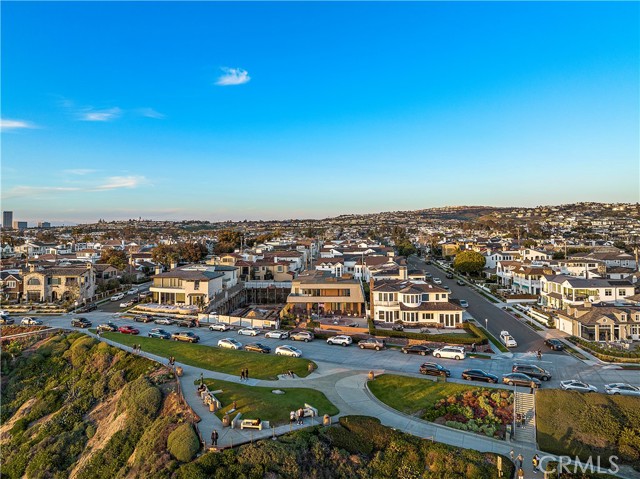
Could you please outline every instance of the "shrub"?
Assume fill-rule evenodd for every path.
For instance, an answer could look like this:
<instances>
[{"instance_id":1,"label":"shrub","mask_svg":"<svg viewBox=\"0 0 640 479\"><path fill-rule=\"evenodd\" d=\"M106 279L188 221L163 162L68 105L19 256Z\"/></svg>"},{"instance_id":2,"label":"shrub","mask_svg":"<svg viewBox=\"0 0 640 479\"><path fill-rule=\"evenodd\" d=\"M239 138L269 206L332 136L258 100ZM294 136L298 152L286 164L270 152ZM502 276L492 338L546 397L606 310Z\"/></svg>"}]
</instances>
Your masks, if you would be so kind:
<instances>
[{"instance_id":1,"label":"shrub","mask_svg":"<svg viewBox=\"0 0 640 479\"><path fill-rule=\"evenodd\" d=\"M323 431L325 436L329 441L331 445L340 449L343 449L352 454L370 454L373 450L373 446L372 442L364 440L363 438L356 435L339 425L334 425Z\"/></svg>"},{"instance_id":2,"label":"shrub","mask_svg":"<svg viewBox=\"0 0 640 479\"><path fill-rule=\"evenodd\" d=\"M200 441L190 423L183 423L176 428L168 437L167 443L167 447L170 453L177 459L182 462L188 462L193 458L200 448Z\"/></svg>"}]
</instances>

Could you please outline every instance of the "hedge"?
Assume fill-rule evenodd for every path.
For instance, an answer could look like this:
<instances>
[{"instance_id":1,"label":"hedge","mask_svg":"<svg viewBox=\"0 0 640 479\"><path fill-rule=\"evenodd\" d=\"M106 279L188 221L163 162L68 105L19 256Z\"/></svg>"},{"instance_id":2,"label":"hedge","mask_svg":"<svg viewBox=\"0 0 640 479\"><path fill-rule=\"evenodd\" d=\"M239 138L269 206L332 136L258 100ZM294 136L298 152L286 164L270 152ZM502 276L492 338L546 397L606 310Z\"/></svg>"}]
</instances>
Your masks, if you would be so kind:
<instances>
[{"instance_id":1,"label":"hedge","mask_svg":"<svg viewBox=\"0 0 640 479\"><path fill-rule=\"evenodd\" d=\"M177 459L182 462L189 462L193 458L200 448L200 441L190 423L183 423L170 433L167 440L167 447L170 453Z\"/></svg>"},{"instance_id":2,"label":"hedge","mask_svg":"<svg viewBox=\"0 0 640 479\"><path fill-rule=\"evenodd\" d=\"M450 333L434 334L418 333L379 329L375 328L373 321L369 318L369 328L370 334L383 337L402 338L434 342L438 342L469 345L473 344L480 345L488 344L488 339L485 333L473 323L466 323L464 329L470 334L475 335L472 338L462 337L458 334Z\"/></svg>"},{"instance_id":3,"label":"hedge","mask_svg":"<svg viewBox=\"0 0 640 479\"><path fill-rule=\"evenodd\" d=\"M575 336L572 336L568 338L572 343L580 345L599 359L612 362L624 362L635 363L640 362L640 350L633 352L617 351L603 348L598 345Z\"/></svg>"}]
</instances>

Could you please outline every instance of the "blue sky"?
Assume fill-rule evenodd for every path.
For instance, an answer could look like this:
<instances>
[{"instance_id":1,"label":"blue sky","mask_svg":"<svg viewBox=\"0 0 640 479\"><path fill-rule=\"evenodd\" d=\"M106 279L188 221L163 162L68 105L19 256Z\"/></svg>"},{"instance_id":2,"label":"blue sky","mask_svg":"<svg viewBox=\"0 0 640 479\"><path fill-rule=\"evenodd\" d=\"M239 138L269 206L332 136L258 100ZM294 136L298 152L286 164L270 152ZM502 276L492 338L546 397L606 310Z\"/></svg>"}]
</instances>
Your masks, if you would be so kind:
<instances>
[{"instance_id":1,"label":"blue sky","mask_svg":"<svg viewBox=\"0 0 640 479\"><path fill-rule=\"evenodd\" d=\"M15 219L73 222L133 218L226 220L231 219L319 218L341 214L414 209L450 205L530 206L578 201L635 202L640 200L639 3L514 3L496 2L334 3L2 2L2 210L13 210Z\"/></svg>"}]
</instances>

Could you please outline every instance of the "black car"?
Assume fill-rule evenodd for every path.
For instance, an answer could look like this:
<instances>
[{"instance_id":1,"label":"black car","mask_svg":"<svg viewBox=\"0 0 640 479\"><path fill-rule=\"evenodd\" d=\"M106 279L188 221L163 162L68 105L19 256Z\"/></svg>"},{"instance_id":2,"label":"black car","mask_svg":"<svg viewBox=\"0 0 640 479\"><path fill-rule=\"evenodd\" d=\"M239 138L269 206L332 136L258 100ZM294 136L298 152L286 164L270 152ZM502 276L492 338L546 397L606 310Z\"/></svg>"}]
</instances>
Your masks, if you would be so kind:
<instances>
[{"instance_id":1,"label":"black car","mask_svg":"<svg viewBox=\"0 0 640 479\"><path fill-rule=\"evenodd\" d=\"M10 316L1 316L0 319L0 324L3 325L10 325L15 323L15 321L14 319L9 317Z\"/></svg>"},{"instance_id":2,"label":"black car","mask_svg":"<svg viewBox=\"0 0 640 479\"><path fill-rule=\"evenodd\" d=\"M444 373L447 377L451 377L451 373L449 369L445 368L437 363L429 362L430 363L425 363L420 366L419 372L424 375L429 375L440 376Z\"/></svg>"},{"instance_id":3,"label":"black car","mask_svg":"<svg viewBox=\"0 0 640 479\"><path fill-rule=\"evenodd\" d=\"M91 303L89 304L88 304L81 309L82 312L89 312L93 311L97 309L97 305L95 303Z\"/></svg>"},{"instance_id":4,"label":"black car","mask_svg":"<svg viewBox=\"0 0 640 479\"><path fill-rule=\"evenodd\" d=\"M392 330L397 331L403 331L404 329L403 325L401 324L395 324L392 326Z\"/></svg>"},{"instance_id":5,"label":"black car","mask_svg":"<svg viewBox=\"0 0 640 479\"><path fill-rule=\"evenodd\" d=\"M453 277L455 276L451 273L447 273L446 276L446 278L451 279L455 278Z\"/></svg>"},{"instance_id":6,"label":"black car","mask_svg":"<svg viewBox=\"0 0 640 479\"><path fill-rule=\"evenodd\" d=\"M87 328L91 326L92 324L90 321L85 318L81 317L77 318L73 318L71 321L71 327Z\"/></svg>"},{"instance_id":7,"label":"black car","mask_svg":"<svg viewBox=\"0 0 640 479\"><path fill-rule=\"evenodd\" d=\"M271 350L271 348L260 343L253 343L245 345L244 349L247 351L257 352L262 353L269 353Z\"/></svg>"},{"instance_id":8,"label":"black car","mask_svg":"<svg viewBox=\"0 0 640 479\"><path fill-rule=\"evenodd\" d=\"M466 370L462 373L462 378L466 380L484 381L491 383L497 383L499 379L498 377L494 375L478 369L472 369Z\"/></svg>"},{"instance_id":9,"label":"black car","mask_svg":"<svg viewBox=\"0 0 640 479\"><path fill-rule=\"evenodd\" d=\"M419 354L423 356L429 355L433 352L433 348L423 345L417 344L412 345L404 346L401 350L403 354Z\"/></svg>"},{"instance_id":10,"label":"black car","mask_svg":"<svg viewBox=\"0 0 640 479\"><path fill-rule=\"evenodd\" d=\"M552 376L550 372L538 366L530 364L514 364L512 368L512 372L523 373L529 376L545 381L549 380Z\"/></svg>"},{"instance_id":11,"label":"black car","mask_svg":"<svg viewBox=\"0 0 640 479\"><path fill-rule=\"evenodd\" d=\"M140 322L147 323L153 321L153 316L149 315L138 315L134 317L134 321L136 322Z\"/></svg>"},{"instance_id":12,"label":"black car","mask_svg":"<svg viewBox=\"0 0 640 479\"><path fill-rule=\"evenodd\" d=\"M560 340L552 338L551 338L544 341L544 344L554 351L560 351L564 350L565 346L564 345Z\"/></svg>"},{"instance_id":13,"label":"black car","mask_svg":"<svg viewBox=\"0 0 640 479\"><path fill-rule=\"evenodd\" d=\"M533 382L535 388L540 387L541 383L539 379L531 377L523 373L511 373L503 375L502 382L509 385L516 385L530 387Z\"/></svg>"}]
</instances>

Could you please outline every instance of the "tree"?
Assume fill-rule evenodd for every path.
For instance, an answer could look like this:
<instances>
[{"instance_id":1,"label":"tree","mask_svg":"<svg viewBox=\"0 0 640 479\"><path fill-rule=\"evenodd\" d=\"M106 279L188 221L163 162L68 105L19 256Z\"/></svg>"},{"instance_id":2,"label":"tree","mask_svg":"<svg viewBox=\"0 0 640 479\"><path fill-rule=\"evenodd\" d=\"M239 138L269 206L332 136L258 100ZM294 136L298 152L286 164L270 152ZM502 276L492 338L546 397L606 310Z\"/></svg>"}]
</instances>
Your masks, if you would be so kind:
<instances>
[{"instance_id":1,"label":"tree","mask_svg":"<svg viewBox=\"0 0 640 479\"><path fill-rule=\"evenodd\" d=\"M127 268L128 262L128 257L126 253L121 250L111 249L101 250L101 262L114 266L117 270L122 271Z\"/></svg>"},{"instance_id":2,"label":"tree","mask_svg":"<svg viewBox=\"0 0 640 479\"><path fill-rule=\"evenodd\" d=\"M153 261L161 264L168 267L173 263L178 261L180 256L177 247L173 245L169 245L161 244L151 250L152 256Z\"/></svg>"},{"instance_id":3,"label":"tree","mask_svg":"<svg viewBox=\"0 0 640 479\"><path fill-rule=\"evenodd\" d=\"M483 255L475 251L462 251L456 255L453 266L456 271L463 273L468 273L481 272L485 264L485 259Z\"/></svg>"},{"instance_id":4,"label":"tree","mask_svg":"<svg viewBox=\"0 0 640 479\"><path fill-rule=\"evenodd\" d=\"M208 252L207 247L200 243L183 243L179 245L178 250L180 258L181 259L187 262L192 263L200 261L205 258Z\"/></svg>"}]
</instances>

